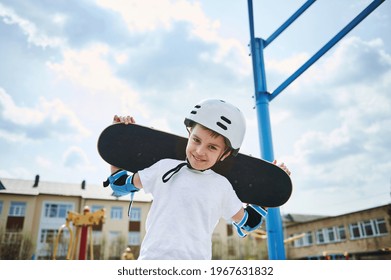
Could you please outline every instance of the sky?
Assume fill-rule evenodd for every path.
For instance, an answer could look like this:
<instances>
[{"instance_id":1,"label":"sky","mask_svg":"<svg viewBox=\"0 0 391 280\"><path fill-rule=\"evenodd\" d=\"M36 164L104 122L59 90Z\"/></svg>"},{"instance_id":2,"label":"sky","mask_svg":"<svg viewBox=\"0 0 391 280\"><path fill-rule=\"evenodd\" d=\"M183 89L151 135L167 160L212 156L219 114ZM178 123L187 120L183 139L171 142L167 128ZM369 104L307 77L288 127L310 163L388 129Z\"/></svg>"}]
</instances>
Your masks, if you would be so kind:
<instances>
[{"instance_id":1,"label":"sky","mask_svg":"<svg viewBox=\"0 0 391 280\"><path fill-rule=\"evenodd\" d=\"M183 136L187 134L183 121L194 105L205 98L223 99L240 107L246 119L248 129L240 152L260 158L258 125L254 101L254 81L250 54L247 0L205 1L133 0L38 0L34 1L0 0L0 178L33 179L37 173L43 181L78 183L85 179L88 185L99 186L109 174L109 167L99 156L96 145L100 132L111 123L114 115L133 115L138 123ZM291 170L294 189L290 200L280 208L282 214L339 215L391 203L391 3L386 1L269 104L272 131L274 156ZM296 70L368 5L372 1L318 0L291 26L266 48L264 53L267 89L271 93ZM306 1L254 0L255 37L266 39Z\"/></svg>"}]
</instances>

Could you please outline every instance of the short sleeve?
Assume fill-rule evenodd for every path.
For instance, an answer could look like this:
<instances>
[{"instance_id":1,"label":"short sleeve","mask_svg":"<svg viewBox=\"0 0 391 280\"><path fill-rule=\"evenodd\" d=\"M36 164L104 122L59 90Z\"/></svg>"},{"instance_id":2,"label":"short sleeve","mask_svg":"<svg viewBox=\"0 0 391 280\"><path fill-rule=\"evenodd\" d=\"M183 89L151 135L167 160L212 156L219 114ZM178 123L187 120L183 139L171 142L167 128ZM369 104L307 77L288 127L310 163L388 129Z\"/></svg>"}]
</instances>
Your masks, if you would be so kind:
<instances>
[{"instance_id":1,"label":"short sleeve","mask_svg":"<svg viewBox=\"0 0 391 280\"><path fill-rule=\"evenodd\" d=\"M232 184L228 183L227 189L225 192L223 212L222 215L225 220L230 220L243 206L243 204L236 194L236 193L233 189Z\"/></svg>"},{"instance_id":2,"label":"short sleeve","mask_svg":"<svg viewBox=\"0 0 391 280\"><path fill-rule=\"evenodd\" d=\"M138 171L141 183L145 192L145 193L149 193L153 194L156 188L157 182L159 178L159 172L162 161L159 161L151 166L142 170Z\"/></svg>"}]
</instances>

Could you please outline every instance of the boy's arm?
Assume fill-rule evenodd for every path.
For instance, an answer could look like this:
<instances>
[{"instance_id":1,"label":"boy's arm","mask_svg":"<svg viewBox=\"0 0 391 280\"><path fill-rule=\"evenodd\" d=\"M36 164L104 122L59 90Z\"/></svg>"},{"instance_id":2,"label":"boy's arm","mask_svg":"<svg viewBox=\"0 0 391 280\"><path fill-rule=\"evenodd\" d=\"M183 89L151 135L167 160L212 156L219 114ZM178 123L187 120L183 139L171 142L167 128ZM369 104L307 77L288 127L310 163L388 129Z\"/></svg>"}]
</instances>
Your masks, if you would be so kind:
<instances>
[{"instance_id":1,"label":"boy's arm","mask_svg":"<svg viewBox=\"0 0 391 280\"><path fill-rule=\"evenodd\" d=\"M109 174L113 174L120 170L121 169L115 166L111 165L110 164L110 169L111 173Z\"/></svg>"},{"instance_id":2,"label":"boy's arm","mask_svg":"<svg viewBox=\"0 0 391 280\"><path fill-rule=\"evenodd\" d=\"M126 116L124 117L116 115L114 115L113 120L113 124L120 123L128 124L132 124L136 123L134 118L130 116ZM115 166L111 165L110 168L111 174L113 174L120 170L121 169Z\"/></svg>"},{"instance_id":3,"label":"boy's arm","mask_svg":"<svg viewBox=\"0 0 391 280\"><path fill-rule=\"evenodd\" d=\"M110 167L111 175L106 182L106 186L110 184L110 185L115 192L120 188L119 193L123 192L124 193L128 191L132 191L133 192L143 188L139 175L136 173L132 175L128 175L126 171L111 164ZM135 122L134 118L130 116L126 116L124 117L115 115L113 118L113 124L119 123L123 123L127 125L130 124L134 124Z\"/></svg>"},{"instance_id":4,"label":"boy's arm","mask_svg":"<svg viewBox=\"0 0 391 280\"><path fill-rule=\"evenodd\" d=\"M250 232L254 231L259 228L262 224L264 220L267 215L267 209L256 205L249 204L246 208L241 208L232 218L233 222L232 224L236 227L238 235L241 237L245 237L247 235L242 231Z\"/></svg>"},{"instance_id":5,"label":"boy's arm","mask_svg":"<svg viewBox=\"0 0 391 280\"><path fill-rule=\"evenodd\" d=\"M247 235L243 231L251 232L257 229L262 225L263 221L267 215L267 208L262 207L255 205L249 204L246 208L242 208L232 217L233 223L237 230L238 235L241 237L245 237ZM278 166L286 172L290 177L291 173L284 163L278 164ZM277 160L273 160L273 164L277 165Z\"/></svg>"},{"instance_id":6,"label":"boy's arm","mask_svg":"<svg viewBox=\"0 0 391 280\"><path fill-rule=\"evenodd\" d=\"M141 189L143 188L138 172L137 174L136 172L133 176L133 183L136 188Z\"/></svg>"},{"instance_id":7,"label":"boy's arm","mask_svg":"<svg viewBox=\"0 0 391 280\"><path fill-rule=\"evenodd\" d=\"M232 218L232 219L235 223L239 223L242 219L244 215L244 208L242 207Z\"/></svg>"}]
</instances>

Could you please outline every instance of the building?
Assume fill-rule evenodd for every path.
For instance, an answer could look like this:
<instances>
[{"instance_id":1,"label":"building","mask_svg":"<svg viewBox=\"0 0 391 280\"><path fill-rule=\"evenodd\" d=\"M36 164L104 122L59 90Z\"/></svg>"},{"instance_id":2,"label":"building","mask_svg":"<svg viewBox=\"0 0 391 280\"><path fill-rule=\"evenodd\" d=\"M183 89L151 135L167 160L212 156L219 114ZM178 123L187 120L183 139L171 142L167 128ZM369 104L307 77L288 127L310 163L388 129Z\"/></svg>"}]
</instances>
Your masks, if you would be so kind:
<instances>
[{"instance_id":1,"label":"building","mask_svg":"<svg viewBox=\"0 0 391 280\"><path fill-rule=\"evenodd\" d=\"M85 206L89 206L91 214L105 208L105 222L92 226L93 250L94 259L119 259L127 246L131 249L136 258L139 254L140 245L145 233L145 222L153 198L142 191L135 193L132 209L128 217L130 195L119 198L111 196L111 189L96 185L87 185L84 181L79 184L75 184L41 181L38 174L34 180L0 179L0 259L52 259L54 250L56 259L66 259L70 242L70 233L65 227L61 232L59 242L56 241L61 226L65 224L68 211L83 214ZM213 236L213 259L267 259L267 252L265 240L252 234L244 239L239 238L233 229L231 223L222 220L217 226ZM89 260L91 254L87 253L87 257Z\"/></svg>"},{"instance_id":2,"label":"building","mask_svg":"<svg viewBox=\"0 0 391 280\"><path fill-rule=\"evenodd\" d=\"M391 204L381 206L351 213L330 217L309 216L297 215L284 215L285 235L294 240L286 245L286 254L288 259L374 259L378 260L385 259L391 259Z\"/></svg>"},{"instance_id":3,"label":"building","mask_svg":"<svg viewBox=\"0 0 391 280\"><path fill-rule=\"evenodd\" d=\"M129 197L116 198L111 195L111 189L96 185L87 185L84 181L79 184L74 184L40 181L38 174L34 180L0 179L0 259L52 259L57 236L61 226L65 224L68 211L82 214L85 206L89 207L92 213L105 208L105 222L93 226L93 259L119 259L126 248L130 248L137 259L142 239L145 234L145 222L153 198L142 191L136 193L131 212L128 217ZM286 241L286 259L391 259L391 204L374 208L332 217L287 214L283 216ZM221 220L214 231L212 250L213 259L267 259L267 247L265 234L254 233L243 239L239 238L230 222ZM56 250L56 259L66 259L70 242L70 232L64 228Z\"/></svg>"},{"instance_id":4,"label":"building","mask_svg":"<svg viewBox=\"0 0 391 280\"><path fill-rule=\"evenodd\" d=\"M65 224L68 210L82 214L85 206L89 206L92 213L102 208L106 210L106 215L104 225L94 226L93 237L95 258L117 258L123 250L127 244L138 246L144 233L143 221L145 221L151 202L151 197L142 192L138 193L131 214L131 221L128 217L129 197L116 198L111 195L110 188L104 188L100 186L87 186L84 181L80 184L70 184L40 181L38 174L34 181L26 180L1 179L0 202L0 232L3 228L3 244L17 244L24 236L28 236L32 244L31 254L30 258L41 259L51 259L53 254L53 247L54 241L60 227ZM60 247L59 258L65 258L65 243ZM69 232L64 230L65 237L69 237Z\"/></svg>"}]
</instances>

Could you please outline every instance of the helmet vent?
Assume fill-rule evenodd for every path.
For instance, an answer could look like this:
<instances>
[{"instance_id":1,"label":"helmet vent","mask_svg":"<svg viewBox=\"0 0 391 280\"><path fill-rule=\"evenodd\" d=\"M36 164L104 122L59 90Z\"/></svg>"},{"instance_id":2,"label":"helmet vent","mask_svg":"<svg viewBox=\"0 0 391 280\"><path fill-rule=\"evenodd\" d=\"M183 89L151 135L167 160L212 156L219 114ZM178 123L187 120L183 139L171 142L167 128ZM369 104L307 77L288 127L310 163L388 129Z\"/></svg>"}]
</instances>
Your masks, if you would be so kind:
<instances>
[{"instance_id":1,"label":"helmet vent","mask_svg":"<svg viewBox=\"0 0 391 280\"><path fill-rule=\"evenodd\" d=\"M221 128L225 130L227 130L227 126L226 126L220 122L215 123Z\"/></svg>"},{"instance_id":2,"label":"helmet vent","mask_svg":"<svg viewBox=\"0 0 391 280\"><path fill-rule=\"evenodd\" d=\"M195 110L191 111L191 114L197 114L197 111L193 111Z\"/></svg>"},{"instance_id":3,"label":"helmet vent","mask_svg":"<svg viewBox=\"0 0 391 280\"><path fill-rule=\"evenodd\" d=\"M231 124L231 121L227 118L223 116L219 117L224 121L229 124Z\"/></svg>"}]
</instances>

